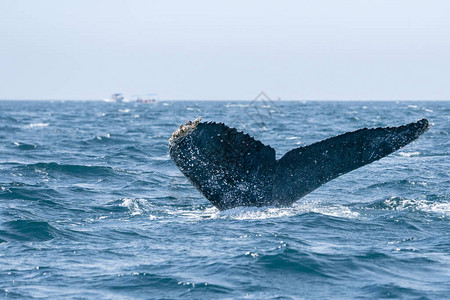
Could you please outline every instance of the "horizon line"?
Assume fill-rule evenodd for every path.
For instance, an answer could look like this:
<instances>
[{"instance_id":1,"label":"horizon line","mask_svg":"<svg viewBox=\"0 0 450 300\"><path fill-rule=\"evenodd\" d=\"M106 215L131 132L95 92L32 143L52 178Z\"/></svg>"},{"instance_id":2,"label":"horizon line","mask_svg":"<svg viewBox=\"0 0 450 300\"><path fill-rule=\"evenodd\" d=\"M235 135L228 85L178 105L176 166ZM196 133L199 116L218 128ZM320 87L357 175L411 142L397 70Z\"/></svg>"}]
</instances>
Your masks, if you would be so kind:
<instances>
[{"instance_id":1,"label":"horizon line","mask_svg":"<svg viewBox=\"0 0 450 300\"><path fill-rule=\"evenodd\" d=\"M419 101L450 101L450 99L265 99L263 100L278 101L283 102L281 101L303 102L307 101L314 102L334 102L332 101L340 102L354 102L359 101L363 102L378 101L382 102L395 101L410 101L414 102ZM109 102L102 99L16 99L0 98L0 101L73 101L84 102L88 101L97 102ZM260 99L160 99L155 102L172 101L204 101L215 102L234 101L251 102ZM137 101L125 101L122 103L133 103ZM120 103L121 101L111 102L112 103Z\"/></svg>"}]
</instances>

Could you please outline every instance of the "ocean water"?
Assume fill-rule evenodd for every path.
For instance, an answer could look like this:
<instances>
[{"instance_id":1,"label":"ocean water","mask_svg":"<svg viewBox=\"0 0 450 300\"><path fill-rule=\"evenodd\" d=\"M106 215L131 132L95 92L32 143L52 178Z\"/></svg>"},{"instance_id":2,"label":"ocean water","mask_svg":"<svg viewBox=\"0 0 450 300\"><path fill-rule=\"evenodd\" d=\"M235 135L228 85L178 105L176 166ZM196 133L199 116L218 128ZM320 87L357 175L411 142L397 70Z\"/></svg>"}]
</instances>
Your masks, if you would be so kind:
<instances>
[{"instance_id":1,"label":"ocean water","mask_svg":"<svg viewBox=\"0 0 450 300\"><path fill-rule=\"evenodd\" d=\"M234 102L177 102L137 103L0 101L0 294L6 298L175 299L291 299L370 298L446 299L450 296L450 102L282 102L278 101ZM275 148L278 158L290 149L363 127L396 126L426 117L433 125L420 139L388 157L337 178L286 208L240 208L219 212L184 177L168 157L168 140L179 125L202 115L204 121L220 121L243 130Z\"/></svg>"}]
</instances>

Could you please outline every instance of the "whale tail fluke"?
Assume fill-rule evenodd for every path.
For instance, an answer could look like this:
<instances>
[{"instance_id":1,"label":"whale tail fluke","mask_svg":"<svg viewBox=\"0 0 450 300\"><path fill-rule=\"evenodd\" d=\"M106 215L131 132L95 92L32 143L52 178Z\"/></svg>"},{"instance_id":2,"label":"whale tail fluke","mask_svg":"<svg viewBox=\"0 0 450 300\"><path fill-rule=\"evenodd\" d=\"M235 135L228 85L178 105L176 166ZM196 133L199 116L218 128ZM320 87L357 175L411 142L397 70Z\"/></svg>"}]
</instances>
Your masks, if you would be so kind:
<instances>
[{"instance_id":1,"label":"whale tail fluke","mask_svg":"<svg viewBox=\"0 0 450 300\"><path fill-rule=\"evenodd\" d=\"M210 123L189 122L174 133L170 141L169 153L174 162L199 191L219 209L227 209L239 206L262 206L266 205L287 206L327 182L343 174L382 158L401 148L416 139L427 130L429 125L427 119L423 119L403 126L370 129L366 128L336 136L308 146L294 149L288 152L280 159L276 161L274 149L235 129L222 124Z\"/></svg>"},{"instance_id":2,"label":"whale tail fluke","mask_svg":"<svg viewBox=\"0 0 450 300\"><path fill-rule=\"evenodd\" d=\"M179 137L175 135L171 139L169 151L171 157L182 172L205 197L219 209L226 209L239 206L261 206L268 203L264 202L266 198L264 186L270 182L275 173L276 162L274 149L256 140L252 137L220 123L209 122L207 123L199 123L188 135Z\"/></svg>"},{"instance_id":3,"label":"whale tail fluke","mask_svg":"<svg viewBox=\"0 0 450 300\"><path fill-rule=\"evenodd\" d=\"M425 118L416 122L402 126L370 129L366 128L336 136L307 146L294 149L286 153L278 162L278 174L282 180L290 183L284 186L279 186L280 191L275 191L285 205L309 193L323 184L339 176L380 159L398 150L416 139L428 129L429 123Z\"/></svg>"}]
</instances>

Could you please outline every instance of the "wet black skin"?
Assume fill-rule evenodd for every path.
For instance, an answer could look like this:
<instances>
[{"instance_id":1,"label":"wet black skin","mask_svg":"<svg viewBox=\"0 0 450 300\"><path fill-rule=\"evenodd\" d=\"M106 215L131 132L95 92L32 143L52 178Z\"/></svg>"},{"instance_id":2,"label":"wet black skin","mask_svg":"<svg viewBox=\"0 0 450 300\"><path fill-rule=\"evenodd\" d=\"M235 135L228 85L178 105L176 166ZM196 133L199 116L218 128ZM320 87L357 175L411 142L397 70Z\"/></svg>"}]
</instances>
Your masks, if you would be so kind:
<instances>
[{"instance_id":1,"label":"wet black skin","mask_svg":"<svg viewBox=\"0 0 450 300\"><path fill-rule=\"evenodd\" d=\"M368 129L366 128L329 138L311 145L291 150L277 161L275 157L275 150L254 139L248 135L220 123L200 123L185 136L176 139L170 143L169 150L170 156L182 172L207 199L220 210L228 209L240 206L288 206L332 179L384 157L403 147L416 139L428 129L429 124L426 118L403 126Z\"/></svg>"}]
</instances>

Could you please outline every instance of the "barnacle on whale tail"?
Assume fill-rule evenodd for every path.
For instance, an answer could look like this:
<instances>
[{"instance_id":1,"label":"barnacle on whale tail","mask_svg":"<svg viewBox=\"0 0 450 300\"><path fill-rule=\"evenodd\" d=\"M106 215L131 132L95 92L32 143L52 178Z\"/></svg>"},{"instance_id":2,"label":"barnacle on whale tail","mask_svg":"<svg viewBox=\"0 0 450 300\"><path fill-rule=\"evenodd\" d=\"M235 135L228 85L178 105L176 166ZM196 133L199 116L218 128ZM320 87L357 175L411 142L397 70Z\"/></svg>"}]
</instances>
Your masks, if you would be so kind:
<instances>
[{"instance_id":1,"label":"barnacle on whale tail","mask_svg":"<svg viewBox=\"0 0 450 300\"><path fill-rule=\"evenodd\" d=\"M198 118L197 118L193 121L189 121L184 125L180 125L178 129L173 133L171 138L169 139L169 143L171 144L176 140L180 138L185 136L197 127L202 118L200 115Z\"/></svg>"}]
</instances>

